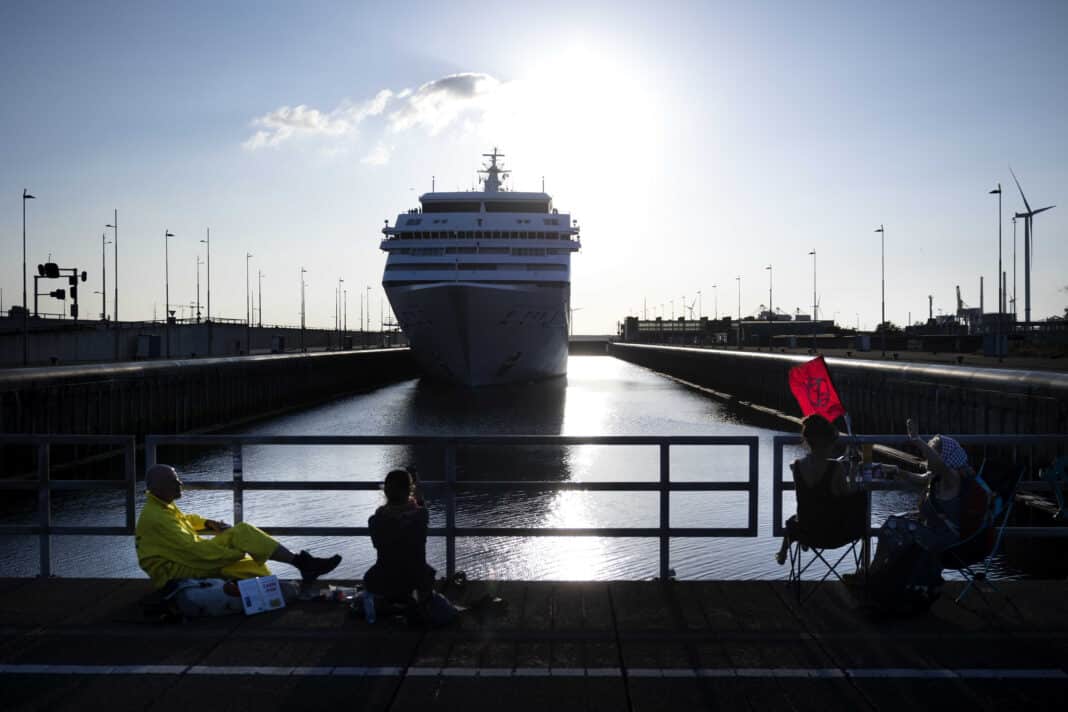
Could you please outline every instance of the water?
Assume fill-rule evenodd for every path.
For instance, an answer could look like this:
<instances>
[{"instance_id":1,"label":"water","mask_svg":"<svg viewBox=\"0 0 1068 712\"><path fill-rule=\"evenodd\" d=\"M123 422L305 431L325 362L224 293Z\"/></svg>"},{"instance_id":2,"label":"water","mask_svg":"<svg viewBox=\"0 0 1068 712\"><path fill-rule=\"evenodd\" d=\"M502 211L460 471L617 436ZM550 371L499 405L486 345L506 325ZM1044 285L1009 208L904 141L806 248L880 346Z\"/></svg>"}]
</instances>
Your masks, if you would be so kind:
<instances>
[{"instance_id":1,"label":"water","mask_svg":"<svg viewBox=\"0 0 1068 712\"><path fill-rule=\"evenodd\" d=\"M265 420L235 432L280 435L704 435L758 435L761 474L757 538L672 539L670 564L680 579L782 579L786 572L772 560L779 542L771 536L771 437L781 433L747 424L726 406L650 371L609 357L571 357L567 379L503 388L464 391L412 379L297 413ZM457 541L457 566L472 578L525 579L637 579L657 576L659 543L654 539L586 537L464 538ZM458 526L535 527L656 527L660 511L656 492L476 492L457 496ZM655 446L580 446L576 447L468 448L457 454L461 478L501 480L656 481L660 454ZM380 480L390 468L416 465L423 479L441 478L441 453L422 448L383 446L258 446L244 448L245 480ZM383 500L379 492L246 492L245 519L260 526L361 526ZM53 564L56 575L140 577L131 537L54 537ZM691 492L671 495L671 523L683 527L743 527L747 520L746 492ZM673 480L746 480L748 468L746 447L673 446L670 467ZM121 493L56 492L53 496L55 525L121 525L124 517ZM159 459L177 464L184 481L231 479L232 460L228 450L160 448ZM305 548L319 554L341 552L345 559L333 576L359 579L375 557L368 539L285 538L290 549ZM0 537L1 575L34 575L37 565L37 543L35 537ZM232 495L228 492L186 491L179 506L210 518L232 520ZM884 492L873 497L874 520L915 507L914 493ZM33 494L5 509L4 523L33 523ZM444 540L431 539L428 554L432 565L444 571ZM444 507L430 500L431 525L444 526ZM793 514L793 494L785 493L784 515ZM799 449L787 449L786 462L801 454Z\"/></svg>"}]
</instances>

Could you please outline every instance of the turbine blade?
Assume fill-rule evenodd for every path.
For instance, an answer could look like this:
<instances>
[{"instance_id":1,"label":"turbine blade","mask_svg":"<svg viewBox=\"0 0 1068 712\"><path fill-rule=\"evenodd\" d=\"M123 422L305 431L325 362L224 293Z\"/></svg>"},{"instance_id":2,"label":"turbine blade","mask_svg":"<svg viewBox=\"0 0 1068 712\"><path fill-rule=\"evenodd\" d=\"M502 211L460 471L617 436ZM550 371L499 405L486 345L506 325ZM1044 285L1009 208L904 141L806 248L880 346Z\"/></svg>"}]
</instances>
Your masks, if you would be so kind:
<instances>
[{"instance_id":1,"label":"turbine blade","mask_svg":"<svg viewBox=\"0 0 1068 712\"><path fill-rule=\"evenodd\" d=\"M1056 207L1055 205L1053 206L1049 206L1037 209L1030 214L1035 215L1036 215L1040 213Z\"/></svg>"},{"instance_id":2,"label":"turbine blade","mask_svg":"<svg viewBox=\"0 0 1068 712\"><path fill-rule=\"evenodd\" d=\"M1010 172L1012 175L1023 200L1028 213L1032 212L1020 185L1018 180L1010 165Z\"/></svg>"}]
</instances>

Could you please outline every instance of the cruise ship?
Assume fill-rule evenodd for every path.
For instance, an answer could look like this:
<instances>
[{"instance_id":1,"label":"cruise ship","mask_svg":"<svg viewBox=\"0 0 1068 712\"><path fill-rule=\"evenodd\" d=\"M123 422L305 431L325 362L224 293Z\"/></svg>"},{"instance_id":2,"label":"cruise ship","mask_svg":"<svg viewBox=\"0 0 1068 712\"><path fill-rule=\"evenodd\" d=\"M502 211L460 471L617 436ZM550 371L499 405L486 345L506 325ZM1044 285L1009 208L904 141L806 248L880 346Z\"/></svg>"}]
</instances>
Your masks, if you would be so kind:
<instances>
[{"instance_id":1,"label":"cruise ship","mask_svg":"<svg viewBox=\"0 0 1068 712\"><path fill-rule=\"evenodd\" d=\"M382 283L397 320L426 375L471 387L550 378L566 374L570 316L570 254L580 249L579 230L568 214L557 211L547 193L510 191L502 187L508 173L497 161L504 156L494 149L483 167L482 191L424 193L419 199L420 206L398 216L393 227L386 223L380 248L388 254Z\"/></svg>"}]
</instances>

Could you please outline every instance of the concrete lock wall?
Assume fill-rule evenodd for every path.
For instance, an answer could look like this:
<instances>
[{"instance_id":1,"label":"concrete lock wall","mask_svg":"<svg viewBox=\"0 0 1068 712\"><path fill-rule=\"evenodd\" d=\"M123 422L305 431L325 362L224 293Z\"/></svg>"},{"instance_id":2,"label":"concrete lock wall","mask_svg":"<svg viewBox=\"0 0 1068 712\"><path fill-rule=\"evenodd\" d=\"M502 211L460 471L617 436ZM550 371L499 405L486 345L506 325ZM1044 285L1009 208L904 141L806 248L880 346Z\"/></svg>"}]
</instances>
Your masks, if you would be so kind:
<instances>
[{"instance_id":1,"label":"concrete lock wall","mask_svg":"<svg viewBox=\"0 0 1068 712\"><path fill-rule=\"evenodd\" d=\"M29 323L29 338L26 355L29 365L42 365L89 362L125 361L142 358L166 358L168 330L163 323L124 323L103 325L99 322L83 322L31 319ZM301 329L291 327L246 327L240 324L205 323L195 324L176 324L169 326L170 358L243 355L247 353L250 340L252 352L270 351L280 344L285 352L299 351L301 344ZM0 366L21 366L23 362L23 340L21 319L0 316ZM351 338L352 347L395 345L404 344L403 335L396 333L366 333L348 331L340 336ZM340 344L338 332L324 329L304 329L303 342L307 349L337 348ZM147 345L142 337L157 338L158 355L149 355L138 347ZM392 343L381 343L388 338Z\"/></svg>"},{"instance_id":2,"label":"concrete lock wall","mask_svg":"<svg viewBox=\"0 0 1068 712\"><path fill-rule=\"evenodd\" d=\"M1007 434L1068 433L1068 373L1010 370L828 358L827 363L839 395L850 412L857 433L903 433L906 417L917 417L923 432ZM728 350L686 348L613 343L608 348L611 355L729 395L799 417L800 411L788 387L788 369L812 357Z\"/></svg>"},{"instance_id":3,"label":"concrete lock wall","mask_svg":"<svg viewBox=\"0 0 1068 712\"><path fill-rule=\"evenodd\" d=\"M123 434L173 433L212 428L297 407L372 386L417 375L416 366L408 348L374 350L126 363L11 370L0 373L0 433Z\"/></svg>"}]
</instances>

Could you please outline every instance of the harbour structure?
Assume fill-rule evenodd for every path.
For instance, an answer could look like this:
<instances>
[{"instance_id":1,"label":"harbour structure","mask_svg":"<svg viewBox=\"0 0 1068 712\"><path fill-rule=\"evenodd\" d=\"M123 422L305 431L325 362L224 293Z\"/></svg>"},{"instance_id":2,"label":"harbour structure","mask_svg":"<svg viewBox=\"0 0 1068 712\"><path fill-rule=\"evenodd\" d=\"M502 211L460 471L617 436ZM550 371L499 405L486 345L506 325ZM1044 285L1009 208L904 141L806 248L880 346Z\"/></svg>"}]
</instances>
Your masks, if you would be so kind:
<instances>
[{"instance_id":1,"label":"harbour structure","mask_svg":"<svg viewBox=\"0 0 1068 712\"><path fill-rule=\"evenodd\" d=\"M502 189L508 173L497 162L503 155L494 148L484 169L483 191L431 192L419 196L420 206L399 215L393 227L386 223L380 248L388 254L382 284L398 321L426 375L470 387L542 379L566 374L570 315L570 254L580 249L579 229L568 213L559 213L546 192L521 192Z\"/></svg>"}]
</instances>

